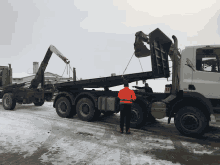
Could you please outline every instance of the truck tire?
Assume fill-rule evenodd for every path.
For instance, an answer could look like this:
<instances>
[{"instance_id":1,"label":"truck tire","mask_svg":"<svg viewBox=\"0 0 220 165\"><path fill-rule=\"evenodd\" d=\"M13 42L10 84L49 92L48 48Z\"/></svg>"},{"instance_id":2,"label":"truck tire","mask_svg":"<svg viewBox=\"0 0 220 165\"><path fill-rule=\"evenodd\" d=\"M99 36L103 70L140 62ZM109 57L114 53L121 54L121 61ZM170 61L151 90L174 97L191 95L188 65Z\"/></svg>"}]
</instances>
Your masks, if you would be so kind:
<instances>
[{"instance_id":1,"label":"truck tire","mask_svg":"<svg viewBox=\"0 0 220 165\"><path fill-rule=\"evenodd\" d=\"M2 102L3 106L5 110L13 110L14 109L16 105L16 101L13 97L13 94L11 93L6 93L3 95Z\"/></svg>"},{"instance_id":2,"label":"truck tire","mask_svg":"<svg viewBox=\"0 0 220 165\"><path fill-rule=\"evenodd\" d=\"M43 100L39 101L35 101L34 104L36 106L42 106L43 105L45 101Z\"/></svg>"},{"instance_id":3,"label":"truck tire","mask_svg":"<svg viewBox=\"0 0 220 165\"><path fill-rule=\"evenodd\" d=\"M135 103L133 103L131 107L131 116L130 127L133 128L139 128L145 124L146 122L144 119L144 113L142 108L139 104Z\"/></svg>"},{"instance_id":4,"label":"truck tire","mask_svg":"<svg viewBox=\"0 0 220 165\"><path fill-rule=\"evenodd\" d=\"M208 121L207 118L202 111L201 112L198 108L190 106L186 106L186 107L181 108L176 114L174 118L174 122L177 129L180 133L186 136L194 136L192 137L202 136L205 132L208 125ZM187 120L188 118L188 122Z\"/></svg>"},{"instance_id":5,"label":"truck tire","mask_svg":"<svg viewBox=\"0 0 220 165\"><path fill-rule=\"evenodd\" d=\"M77 114L80 119L84 121L90 121L94 120L97 116L95 108L93 103L90 99L86 98L83 98L79 100L76 106L76 108Z\"/></svg>"},{"instance_id":6,"label":"truck tire","mask_svg":"<svg viewBox=\"0 0 220 165\"><path fill-rule=\"evenodd\" d=\"M55 105L56 111L58 115L59 116L65 118L69 118L73 117L76 113L76 112L74 108L71 104L69 100L65 97L61 97L56 101Z\"/></svg>"}]
</instances>

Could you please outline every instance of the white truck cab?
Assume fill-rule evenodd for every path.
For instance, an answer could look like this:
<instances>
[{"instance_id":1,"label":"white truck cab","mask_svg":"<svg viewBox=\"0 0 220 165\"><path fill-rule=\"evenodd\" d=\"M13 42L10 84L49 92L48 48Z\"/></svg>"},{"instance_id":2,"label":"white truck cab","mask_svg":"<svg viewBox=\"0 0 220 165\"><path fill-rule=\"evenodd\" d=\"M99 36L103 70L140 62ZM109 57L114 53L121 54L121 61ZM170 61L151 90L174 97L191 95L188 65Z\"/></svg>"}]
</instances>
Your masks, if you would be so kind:
<instances>
[{"instance_id":1,"label":"white truck cab","mask_svg":"<svg viewBox=\"0 0 220 165\"><path fill-rule=\"evenodd\" d=\"M182 52L181 59L181 63L179 68L180 74L179 86L180 90L199 93L205 97L211 99L220 99L220 76L219 63L220 49L220 45L202 45L198 46L189 46L185 48Z\"/></svg>"}]
</instances>

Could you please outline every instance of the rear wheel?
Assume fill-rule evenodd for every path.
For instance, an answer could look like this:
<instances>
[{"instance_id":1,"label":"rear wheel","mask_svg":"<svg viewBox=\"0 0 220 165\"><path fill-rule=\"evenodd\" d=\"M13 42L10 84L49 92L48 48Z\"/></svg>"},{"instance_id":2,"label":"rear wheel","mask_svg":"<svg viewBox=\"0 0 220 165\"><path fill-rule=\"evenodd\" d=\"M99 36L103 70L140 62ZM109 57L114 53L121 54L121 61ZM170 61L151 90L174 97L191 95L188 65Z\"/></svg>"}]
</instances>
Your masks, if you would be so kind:
<instances>
[{"instance_id":1,"label":"rear wheel","mask_svg":"<svg viewBox=\"0 0 220 165\"><path fill-rule=\"evenodd\" d=\"M5 110L13 110L15 108L16 104L16 100L13 98L13 94L11 93L5 93L3 96L2 100L3 106Z\"/></svg>"},{"instance_id":2,"label":"rear wheel","mask_svg":"<svg viewBox=\"0 0 220 165\"><path fill-rule=\"evenodd\" d=\"M207 118L202 111L195 107L190 106L186 106L186 107L181 108L176 114L174 118L174 122L177 129L181 134L188 136L200 136L204 134L208 125L208 120Z\"/></svg>"},{"instance_id":3,"label":"rear wheel","mask_svg":"<svg viewBox=\"0 0 220 165\"><path fill-rule=\"evenodd\" d=\"M144 113L142 108L139 104L135 103L133 103L131 109L131 117L130 126L133 128L139 128L145 124L146 123L144 119Z\"/></svg>"},{"instance_id":4,"label":"rear wheel","mask_svg":"<svg viewBox=\"0 0 220 165\"><path fill-rule=\"evenodd\" d=\"M65 118L69 118L73 117L76 113L76 112L74 108L71 104L69 100L65 97L61 97L56 101L55 105L56 111L59 116Z\"/></svg>"},{"instance_id":5,"label":"rear wheel","mask_svg":"<svg viewBox=\"0 0 220 165\"><path fill-rule=\"evenodd\" d=\"M76 108L77 114L80 119L84 121L91 121L95 119L97 117L98 113L97 111L97 114L93 103L90 99L86 98L83 98L79 100L76 106Z\"/></svg>"}]
</instances>

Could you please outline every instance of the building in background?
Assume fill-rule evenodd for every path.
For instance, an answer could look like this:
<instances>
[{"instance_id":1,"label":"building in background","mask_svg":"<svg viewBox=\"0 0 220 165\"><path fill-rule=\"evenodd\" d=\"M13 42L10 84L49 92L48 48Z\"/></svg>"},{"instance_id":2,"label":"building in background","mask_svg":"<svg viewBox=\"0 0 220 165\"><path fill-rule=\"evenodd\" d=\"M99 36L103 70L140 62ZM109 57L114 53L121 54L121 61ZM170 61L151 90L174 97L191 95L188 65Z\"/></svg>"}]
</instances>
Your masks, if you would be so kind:
<instances>
[{"instance_id":1,"label":"building in background","mask_svg":"<svg viewBox=\"0 0 220 165\"><path fill-rule=\"evenodd\" d=\"M33 62L33 72L34 73L30 74L24 72L20 73L13 73L12 78L13 76L12 81L12 83L17 83L20 84L18 83L28 82L25 84L30 84L31 80L34 79L35 76L37 72L39 67L39 63L37 62ZM65 78L56 74L49 72L45 72L44 74L45 80L45 84L52 84L64 82L69 81L73 81L73 78L72 77L68 78Z\"/></svg>"}]
</instances>

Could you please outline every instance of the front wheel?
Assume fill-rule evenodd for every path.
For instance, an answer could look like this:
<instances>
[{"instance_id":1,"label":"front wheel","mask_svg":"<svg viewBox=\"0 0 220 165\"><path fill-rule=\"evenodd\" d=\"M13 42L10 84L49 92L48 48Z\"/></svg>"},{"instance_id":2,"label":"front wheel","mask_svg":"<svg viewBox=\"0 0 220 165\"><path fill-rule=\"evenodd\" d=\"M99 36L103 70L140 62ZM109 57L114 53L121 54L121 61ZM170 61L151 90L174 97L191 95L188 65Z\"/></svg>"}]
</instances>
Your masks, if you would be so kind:
<instances>
[{"instance_id":1,"label":"front wheel","mask_svg":"<svg viewBox=\"0 0 220 165\"><path fill-rule=\"evenodd\" d=\"M188 136L202 136L205 132L206 129L208 125L208 121L207 118L202 111L195 107L190 106L186 106L186 107L181 108L176 114L174 118L174 122L177 129L181 134Z\"/></svg>"},{"instance_id":2,"label":"front wheel","mask_svg":"<svg viewBox=\"0 0 220 165\"><path fill-rule=\"evenodd\" d=\"M13 98L13 94L11 93L5 93L3 96L2 100L3 106L5 110L13 110L15 108L16 104L16 100Z\"/></svg>"}]
</instances>

